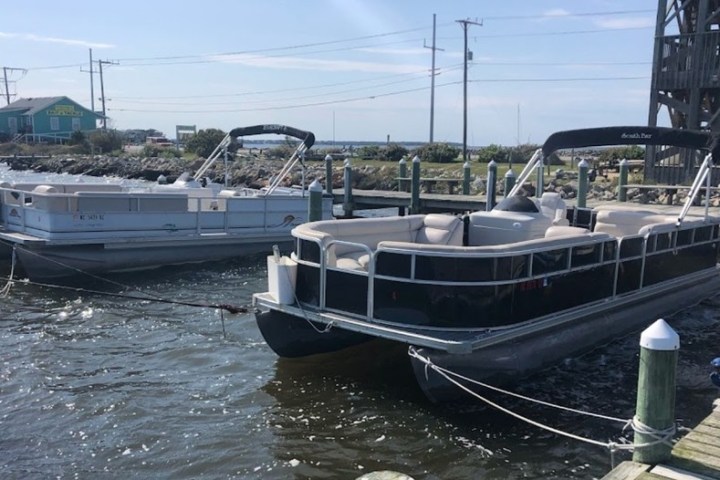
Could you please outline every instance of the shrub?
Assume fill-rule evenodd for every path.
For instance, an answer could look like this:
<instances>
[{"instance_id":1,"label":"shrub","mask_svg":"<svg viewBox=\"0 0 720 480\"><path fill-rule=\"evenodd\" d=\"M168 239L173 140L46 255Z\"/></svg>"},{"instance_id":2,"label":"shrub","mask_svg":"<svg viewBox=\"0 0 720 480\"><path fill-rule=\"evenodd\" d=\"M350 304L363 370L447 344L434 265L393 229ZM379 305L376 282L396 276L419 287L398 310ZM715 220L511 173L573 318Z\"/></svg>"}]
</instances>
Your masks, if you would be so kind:
<instances>
[{"instance_id":1,"label":"shrub","mask_svg":"<svg viewBox=\"0 0 720 480\"><path fill-rule=\"evenodd\" d=\"M423 161L438 163L451 163L457 159L460 153L460 149L445 143L434 143L432 144L427 144L420 147L413 151L412 156L416 155Z\"/></svg>"},{"instance_id":2,"label":"shrub","mask_svg":"<svg viewBox=\"0 0 720 480\"><path fill-rule=\"evenodd\" d=\"M407 148L406 148L401 145L393 143L388 145L387 147L383 149L383 156L385 160L392 161L399 161L409 153Z\"/></svg>"},{"instance_id":3,"label":"shrub","mask_svg":"<svg viewBox=\"0 0 720 480\"><path fill-rule=\"evenodd\" d=\"M208 158L226 135L226 133L219 129L211 128L209 129L199 130L196 134L190 137L185 143L185 150L189 152L194 153L201 157ZM229 153L235 153L241 144L237 141L231 144L228 148Z\"/></svg>"},{"instance_id":4,"label":"shrub","mask_svg":"<svg viewBox=\"0 0 720 480\"><path fill-rule=\"evenodd\" d=\"M115 130L96 130L88 135L88 141L96 151L97 149L102 153L108 153L117 150L122 150L123 143L122 140L123 138L121 134Z\"/></svg>"}]
</instances>

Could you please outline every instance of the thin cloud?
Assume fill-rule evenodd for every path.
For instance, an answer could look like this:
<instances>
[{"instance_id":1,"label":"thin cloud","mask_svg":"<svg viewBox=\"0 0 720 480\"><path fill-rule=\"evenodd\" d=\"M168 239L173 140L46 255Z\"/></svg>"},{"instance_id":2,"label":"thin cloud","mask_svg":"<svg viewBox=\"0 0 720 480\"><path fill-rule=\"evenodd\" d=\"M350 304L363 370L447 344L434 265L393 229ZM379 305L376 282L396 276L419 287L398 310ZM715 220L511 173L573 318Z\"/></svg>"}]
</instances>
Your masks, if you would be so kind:
<instances>
[{"instance_id":1,"label":"thin cloud","mask_svg":"<svg viewBox=\"0 0 720 480\"><path fill-rule=\"evenodd\" d=\"M370 62L363 62L340 60L328 60L282 57L275 57L240 54L236 55L212 56L208 58L212 61L227 63L233 63L262 68L326 71L338 72L393 73L415 73L427 67L425 65L401 64Z\"/></svg>"},{"instance_id":2,"label":"thin cloud","mask_svg":"<svg viewBox=\"0 0 720 480\"><path fill-rule=\"evenodd\" d=\"M547 11L542 14L542 17L563 17L571 15L572 14L568 11L564 9L560 8L555 8L557 9L552 9Z\"/></svg>"},{"instance_id":3,"label":"thin cloud","mask_svg":"<svg viewBox=\"0 0 720 480\"><path fill-rule=\"evenodd\" d=\"M655 20L650 17L629 17L627 18L604 18L596 20L595 24L601 28L614 29L643 28L655 26Z\"/></svg>"},{"instance_id":4,"label":"thin cloud","mask_svg":"<svg viewBox=\"0 0 720 480\"><path fill-rule=\"evenodd\" d=\"M52 43L70 46L79 46L87 48L106 49L116 47L112 44L86 41L84 40L61 38L43 36L30 33L20 33L0 32L0 38L13 39L45 43Z\"/></svg>"}]
</instances>

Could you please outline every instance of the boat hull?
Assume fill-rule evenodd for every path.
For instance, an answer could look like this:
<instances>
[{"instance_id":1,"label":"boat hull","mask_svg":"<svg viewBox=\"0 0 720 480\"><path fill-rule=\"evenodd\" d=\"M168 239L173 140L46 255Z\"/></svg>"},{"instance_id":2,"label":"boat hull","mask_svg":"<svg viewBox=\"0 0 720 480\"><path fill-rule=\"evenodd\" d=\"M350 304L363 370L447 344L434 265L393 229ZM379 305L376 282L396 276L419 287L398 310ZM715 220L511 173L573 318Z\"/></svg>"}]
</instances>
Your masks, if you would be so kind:
<instances>
[{"instance_id":1,"label":"boat hull","mask_svg":"<svg viewBox=\"0 0 720 480\"><path fill-rule=\"evenodd\" d=\"M252 238L244 237L216 239L211 238L180 241L127 242L111 244L101 243L95 244L46 246L38 248L17 248L18 264L25 275L33 281L44 281L56 279L84 272L95 274L144 270L158 268L165 266L217 261L271 251L271 245L276 244L283 250L289 250L292 246L287 234Z\"/></svg>"},{"instance_id":2,"label":"boat hull","mask_svg":"<svg viewBox=\"0 0 720 480\"><path fill-rule=\"evenodd\" d=\"M373 340L375 337L338 328L330 328L326 330L324 324L315 324L276 310L255 313L256 321L263 337L270 348L278 355L285 358L296 358L338 351Z\"/></svg>"},{"instance_id":3,"label":"boat hull","mask_svg":"<svg viewBox=\"0 0 720 480\"><path fill-rule=\"evenodd\" d=\"M514 338L510 341L487 346L467 354L453 354L430 348L416 348L417 354L430 360L433 364L463 376L497 385L516 383L521 378L572 356L588 351L634 331L638 331L654 322L658 317L679 311L715 294L720 288L720 276L715 275L667 290L660 291L653 297L638 298L635 302L612 307L612 302L608 302L608 308L584 315L579 315L570 322L539 332ZM412 357L412 363L416 378L422 390L431 401L440 402L470 400L470 395L419 359ZM475 391L479 391L480 387L461 382Z\"/></svg>"}]
</instances>

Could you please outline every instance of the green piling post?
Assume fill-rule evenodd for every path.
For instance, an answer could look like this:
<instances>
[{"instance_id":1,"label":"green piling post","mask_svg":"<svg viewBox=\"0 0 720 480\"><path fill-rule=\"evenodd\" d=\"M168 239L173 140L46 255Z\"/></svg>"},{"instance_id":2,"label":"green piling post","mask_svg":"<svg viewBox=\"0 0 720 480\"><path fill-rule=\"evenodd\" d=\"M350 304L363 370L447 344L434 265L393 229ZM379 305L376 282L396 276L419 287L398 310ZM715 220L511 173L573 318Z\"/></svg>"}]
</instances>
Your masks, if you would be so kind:
<instances>
[{"instance_id":1,"label":"green piling post","mask_svg":"<svg viewBox=\"0 0 720 480\"><path fill-rule=\"evenodd\" d=\"M469 161L466 161L463 165L463 178L462 191L463 195L469 195L470 193L471 171L471 167Z\"/></svg>"},{"instance_id":2,"label":"green piling post","mask_svg":"<svg viewBox=\"0 0 720 480\"><path fill-rule=\"evenodd\" d=\"M578 180L577 203L577 207L582 208L586 208L586 203L588 187L588 173L589 165L587 161L584 159L579 162L578 167L579 176Z\"/></svg>"},{"instance_id":3,"label":"green piling post","mask_svg":"<svg viewBox=\"0 0 720 480\"><path fill-rule=\"evenodd\" d=\"M347 217L352 217L353 213L352 183L352 170L350 158L346 158L344 162L344 198L343 205L344 215Z\"/></svg>"},{"instance_id":4,"label":"green piling post","mask_svg":"<svg viewBox=\"0 0 720 480\"><path fill-rule=\"evenodd\" d=\"M496 194L497 172L497 163L493 160L491 160L488 165L488 172L486 188L486 211L490 211L495 207Z\"/></svg>"},{"instance_id":5,"label":"green piling post","mask_svg":"<svg viewBox=\"0 0 720 480\"><path fill-rule=\"evenodd\" d=\"M618 194L618 200L621 202L627 202L627 190L625 187L628 183L629 164L627 160L625 159L620 161L619 166Z\"/></svg>"},{"instance_id":6,"label":"green piling post","mask_svg":"<svg viewBox=\"0 0 720 480\"><path fill-rule=\"evenodd\" d=\"M510 168L506 173L504 177L504 196L507 197L509 193L512 189L514 187L516 178L514 172Z\"/></svg>"},{"instance_id":7,"label":"green piling post","mask_svg":"<svg viewBox=\"0 0 720 480\"><path fill-rule=\"evenodd\" d=\"M326 187L326 192L329 196L333 194L333 157L328 153L325 158Z\"/></svg>"},{"instance_id":8,"label":"green piling post","mask_svg":"<svg viewBox=\"0 0 720 480\"><path fill-rule=\"evenodd\" d=\"M399 161L399 172L398 176L402 179L400 181L399 179L398 190L402 192L406 192L408 183L406 179L407 177L407 162L404 157Z\"/></svg>"},{"instance_id":9,"label":"green piling post","mask_svg":"<svg viewBox=\"0 0 720 480\"><path fill-rule=\"evenodd\" d=\"M308 214L308 220L311 222L322 220L322 201L323 195L322 186L319 181L316 179L310 184L309 189Z\"/></svg>"},{"instance_id":10,"label":"green piling post","mask_svg":"<svg viewBox=\"0 0 720 480\"><path fill-rule=\"evenodd\" d=\"M420 213L420 158L416 155L412 161L411 193L410 214L416 214Z\"/></svg>"},{"instance_id":11,"label":"green piling post","mask_svg":"<svg viewBox=\"0 0 720 480\"><path fill-rule=\"evenodd\" d=\"M658 432L674 428L675 412L676 370L680 342L678 334L663 320L659 319L641 333L640 344L641 348L636 410L636 420ZM646 447L635 448L632 461L648 464L656 464L669 460L673 448L669 438L666 442ZM639 433L636 428L633 444L639 445L655 442L656 438L646 433Z\"/></svg>"},{"instance_id":12,"label":"green piling post","mask_svg":"<svg viewBox=\"0 0 720 480\"><path fill-rule=\"evenodd\" d=\"M543 156L537 166L537 180L535 196L539 198L541 197L544 190L544 163L546 159Z\"/></svg>"}]
</instances>

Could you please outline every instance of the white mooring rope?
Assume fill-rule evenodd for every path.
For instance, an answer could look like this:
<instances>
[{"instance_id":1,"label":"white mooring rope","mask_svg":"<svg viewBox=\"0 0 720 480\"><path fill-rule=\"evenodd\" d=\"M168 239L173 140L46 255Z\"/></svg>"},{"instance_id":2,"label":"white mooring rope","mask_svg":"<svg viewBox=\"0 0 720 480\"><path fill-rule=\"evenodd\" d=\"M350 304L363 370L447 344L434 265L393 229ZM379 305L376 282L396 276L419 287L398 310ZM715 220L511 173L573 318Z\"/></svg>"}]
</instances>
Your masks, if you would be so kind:
<instances>
[{"instance_id":1,"label":"white mooring rope","mask_svg":"<svg viewBox=\"0 0 720 480\"><path fill-rule=\"evenodd\" d=\"M10 271L9 276L6 283L0 290L0 296L6 297L9 293L13 284L14 273L16 264L16 247L17 246L13 245L11 256L11 267Z\"/></svg>"},{"instance_id":2,"label":"white mooring rope","mask_svg":"<svg viewBox=\"0 0 720 480\"><path fill-rule=\"evenodd\" d=\"M432 369L448 381L462 390L491 406L507 414L534 426L562 436L594 445L608 448L612 455L617 450L630 450L648 447L663 443L672 446L671 441L678 429L675 424L665 429L659 430L644 424L635 416L631 419L623 419L575 409L532 398L502 389L459 374L434 364L429 358L421 355L411 346L408 351L409 355L425 365L426 375L428 369ZM626 439L622 439L618 442L605 442L566 432L536 421L512 411L494 402L472 390L458 381L458 379L507 395L549 407L582 415L594 417L610 421L624 423L623 432L630 427L637 433L653 437L653 441L640 444L629 443Z\"/></svg>"}]
</instances>

